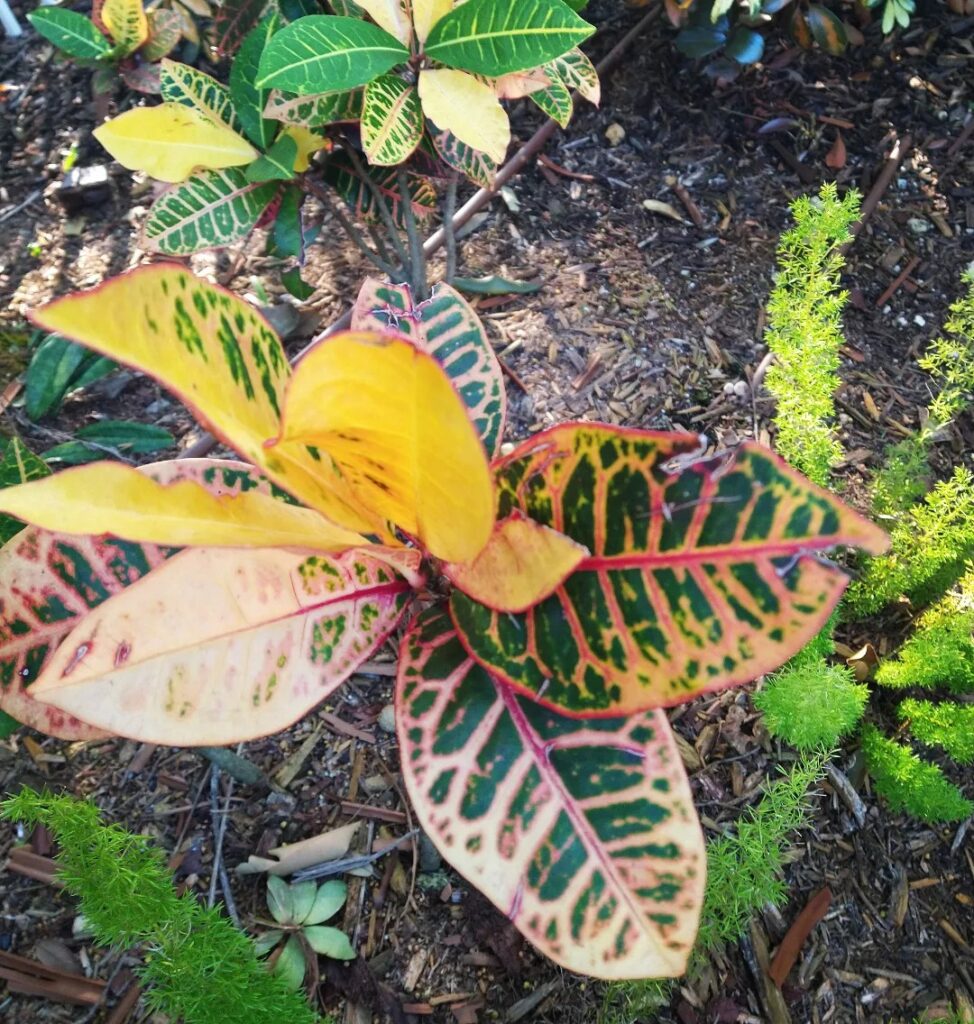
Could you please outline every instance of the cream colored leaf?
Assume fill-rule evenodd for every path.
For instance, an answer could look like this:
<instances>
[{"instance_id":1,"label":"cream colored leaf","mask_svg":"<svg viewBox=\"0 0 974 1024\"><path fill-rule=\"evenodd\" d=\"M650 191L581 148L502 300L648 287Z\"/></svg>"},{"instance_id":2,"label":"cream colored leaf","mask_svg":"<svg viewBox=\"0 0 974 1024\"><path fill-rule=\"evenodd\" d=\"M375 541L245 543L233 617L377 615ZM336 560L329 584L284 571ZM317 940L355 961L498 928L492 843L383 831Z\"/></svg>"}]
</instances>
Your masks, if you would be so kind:
<instances>
[{"instance_id":1,"label":"cream colored leaf","mask_svg":"<svg viewBox=\"0 0 974 1024\"><path fill-rule=\"evenodd\" d=\"M378 25L405 45L409 46L412 31L405 3L401 0L356 0L357 5L365 10Z\"/></svg>"},{"instance_id":2,"label":"cream colored leaf","mask_svg":"<svg viewBox=\"0 0 974 1024\"><path fill-rule=\"evenodd\" d=\"M116 160L130 170L142 170L158 180L173 183L183 181L198 167L217 169L248 164L260 155L253 146L229 127L211 120L199 110L172 101L153 107L139 107L126 112L100 126L92 133Z\"/></svg>"},{"instance_id":3,"label":"cream colored leaf","mask_svg":"<svg viewBox=\"0 0 974 1024\"><path fill-rule=\"evenodd\" d=\"M453 6L451 0L413 0L412 4L414 28L420 43L424 43L431 29L438 21L452 10Z\"/></svg>"},{"instance_id":4,"label":"cream colored leaf","mask_svg":"<svg viewBox=\"0 0 974 1024\"><path fill-rule=\"evenodd\" d=\"M510 127L507 115L491 87L468 73L446 68L424 70L420 73L418 87L425 114L442 131L448 131L465 144L488 155L499 164L504 160L510 141Z\"/></svg>"}]
</instances>

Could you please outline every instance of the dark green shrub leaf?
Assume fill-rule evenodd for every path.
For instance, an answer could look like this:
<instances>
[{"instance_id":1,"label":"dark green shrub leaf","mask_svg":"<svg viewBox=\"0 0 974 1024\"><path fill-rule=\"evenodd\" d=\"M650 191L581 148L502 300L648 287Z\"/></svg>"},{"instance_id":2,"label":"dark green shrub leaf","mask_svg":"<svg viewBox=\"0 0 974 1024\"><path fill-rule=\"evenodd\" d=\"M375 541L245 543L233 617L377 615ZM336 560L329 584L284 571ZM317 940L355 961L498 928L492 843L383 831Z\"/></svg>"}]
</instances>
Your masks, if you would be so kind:
<instances>
[{"instance_id":1,"label":"dark green shrub leaf","mask_svg":"<svg viewBox=\"0 0 974 1024\"><path fill-rule=\"evenodd\" d=\"M569 51L591 35L595 29L559 0L468 0L435 24L426 42L425 50L428 56L448 66L492 77L540 66Z\"/></svg>"},{"instance_id":2,"label":"dark green shrub leaf","mask_svg":"<svg viewBox=\"0 0 974 1024\"><path fill-rule=\"evenodd\" d=\"M752 64L760 60L764 51L764 37L758 32L742 26L738 26L731 35L726 47L726 55L741 64Z\"/></svg>"},{"instance_id":3,"label":"dark green shrub leaf","mask_svg":"<svg viewBox=\"0 0 974 1024\"><path fill-rule=\"evenodd\" d=\"M251 163L245 170L246 179L250 182L260 182L280 180L288 181L295 177L294 167L298 152L296 140L289 135L283 135L273 143L267 153Z\"/></svg>"},{"instance_id":4,"label":"dark green shrub leaf","mask_svg":"<svg viewBox=\"0 0 974 1024\"><path fill-rule=\"evenodd\" d=\"M113 47L111 43L88 18L76 12L58 7L41 7L26 16L36 31L58 48L70 56L82 59L96 59L104 57L112 51Z\"/></svg>"},{"instance_id":5,"label":"dark green shrub leaf","mask_svg":"<svg viewBox=\"0 0 974 1024\"><path fill-rule=\"evenodd\" d=\"M323 15L304 18L287 26L274 36L261 57L257 84L262 88L276 88L303 95L352 89L363 84L409 58L409 51L391 35L375 25L353 18Z\"/></svg>"},{"instance_id":6,"label":"dark green shrub leaf","mask_svg":"<svg viewBox=\"0 0 974 1024\"><path fill-rule=\"evenodd\" d=\"M727 38L726 31L717 26L709 27L699 26L685 29L679 33L676 39L676 46L679 51L687 56L694 58L703 57L715 52L723 46Z\"/></svg>"},{"instance_id":7,"label":"dark green shrub leaf","mask_svg":"<svg viewBox=\"0 0 974 1024\"><path fill-rule=\"evenodd\" d=\"M258 88L256 84L261 57L269 41L279 26L277 15L271 15L249 32L240 47L239 52L231 65L229 83L233 106L246 135L256 146L263 150L269 146L278 128L278 123L263 116L270 90Z\"/></svg>"},{"instance_id":8,"label":"dark green shrub leaf","mask_svg":"<svg viewBox=\"0 0 974 1024\"><path fill-rule=\"evenodd\" d=\"M80 369L94 355L89 350L57 335L50 335L41 342L33 356L27 370L25 380L25 411L31 419L38 420L59 406Z\"/></svg>"},{"instance_id":9,"label":"dark green shrub leaf","mask_svg":"<svg viewBox=\"0 0 974 1024\"><path fill-rule=\"evenodd\" d=\"M172 446L175 442L171 433L161 427L129 420L104 420L79 429L76 433L76 439L129 454L149 454Z\"/></svg>"},{"instance_id":10,"label":"dark green shrub leaf","mask_svg":"<svg viewBox=\"0 0 974 1024\"><path fill-rule=\"evenodd\" d=\"M218 54L225 57L236 52L245 37L258 22L268 0L221 0L214 19L214 28Z\"/></svg>"}]
</instances>

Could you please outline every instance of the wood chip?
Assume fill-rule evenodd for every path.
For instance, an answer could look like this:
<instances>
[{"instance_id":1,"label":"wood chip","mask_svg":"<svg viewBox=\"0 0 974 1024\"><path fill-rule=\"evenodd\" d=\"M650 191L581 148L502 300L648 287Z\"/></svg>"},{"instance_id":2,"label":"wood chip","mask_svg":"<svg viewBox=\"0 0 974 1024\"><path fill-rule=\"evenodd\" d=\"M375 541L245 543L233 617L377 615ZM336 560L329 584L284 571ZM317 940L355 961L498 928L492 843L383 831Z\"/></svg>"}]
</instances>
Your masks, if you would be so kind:
<instances>
[{"instance_id":1,"label":"wood chip","mask_svg":"<svg viewBox=\"0 0 974 1024\"><path fill-rule=\"evenodd\" d=\"M515 1003L507 1012L504 1019L507 1024L514 1024L538 1008L561 984L560 979L555 979L539 986L527 996Z\"/></svg>"}]
</instances>

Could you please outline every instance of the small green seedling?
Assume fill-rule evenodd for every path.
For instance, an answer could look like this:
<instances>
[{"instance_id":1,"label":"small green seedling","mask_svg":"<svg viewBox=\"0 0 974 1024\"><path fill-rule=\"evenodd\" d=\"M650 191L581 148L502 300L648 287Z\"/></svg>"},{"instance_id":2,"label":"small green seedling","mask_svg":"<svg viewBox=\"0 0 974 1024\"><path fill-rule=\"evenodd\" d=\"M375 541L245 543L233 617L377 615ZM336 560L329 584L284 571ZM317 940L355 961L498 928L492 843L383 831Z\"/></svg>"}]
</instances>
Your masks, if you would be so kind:
<instances>
[{"instance_id":1,"label":"small green seedling","mask_svg":"<svg viewBox=\"0 0 974 1024\"><path fill-rule=\"evenodd\" d=\"M305 980L309 954L313 953L338 960L353 960L356 955L349 939L340 929L322 924L340 911L347 898L347 885L340 880L330 880L319 886L311 881L290 885L277 876L270 876L267 888L267 904L272 917L281 927L268 931L256 941L258 955L263 956L276 949L272 970L292 992L300 989Z\"/></svg>"}]
</instances>

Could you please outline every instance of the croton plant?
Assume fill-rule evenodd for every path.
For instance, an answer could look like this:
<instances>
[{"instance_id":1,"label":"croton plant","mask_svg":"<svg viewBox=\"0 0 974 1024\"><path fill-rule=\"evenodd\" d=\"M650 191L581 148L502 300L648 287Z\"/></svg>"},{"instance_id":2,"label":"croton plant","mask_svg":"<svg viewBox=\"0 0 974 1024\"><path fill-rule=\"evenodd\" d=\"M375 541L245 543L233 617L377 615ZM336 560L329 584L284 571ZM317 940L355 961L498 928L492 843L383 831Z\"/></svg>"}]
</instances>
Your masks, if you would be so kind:
<instances>
[{"instance_id":1,"label":"croton plant","mask_svg":"<svg viewBox=\"0 0 974 1024\"><path fill-rule=\"evenodd\" d=\"M0 549L0 705L16 718L54 736L76 739L110 735L179 746L228 744L280 731L313 709L393 635L400 649L394 701L402 770L418 820L447 860L490 898L539 949L569 969L607 979L681 974L696 933L705 877L704 844L685 772L664 708L775 669L823 627L847 580L821 553L842 544L882 551L883 533L755 443L711 454L700 436L580 422L555 426L499 455L506 405L499 366L474 311L444 283L420 306L405 287L369 280L359 298L351 331L320 341L292 370L276 333L248 303L174 265L156 263L36 311L36 323L152 376L186 403L242 460L186 459L137 468L104 461L0 491L0 510L31 524Z\"/></svg>"}]
</instances>

